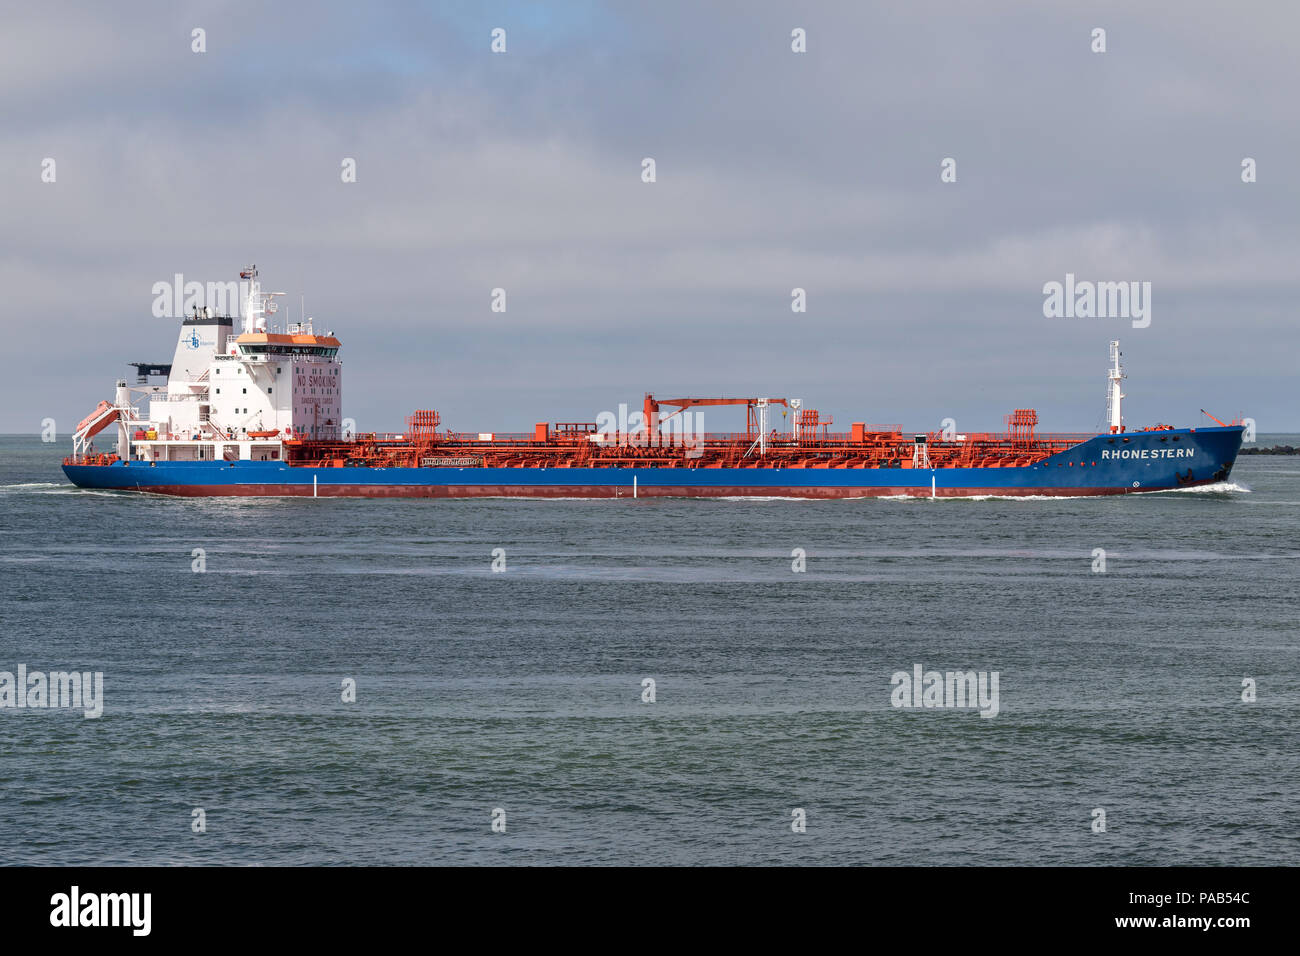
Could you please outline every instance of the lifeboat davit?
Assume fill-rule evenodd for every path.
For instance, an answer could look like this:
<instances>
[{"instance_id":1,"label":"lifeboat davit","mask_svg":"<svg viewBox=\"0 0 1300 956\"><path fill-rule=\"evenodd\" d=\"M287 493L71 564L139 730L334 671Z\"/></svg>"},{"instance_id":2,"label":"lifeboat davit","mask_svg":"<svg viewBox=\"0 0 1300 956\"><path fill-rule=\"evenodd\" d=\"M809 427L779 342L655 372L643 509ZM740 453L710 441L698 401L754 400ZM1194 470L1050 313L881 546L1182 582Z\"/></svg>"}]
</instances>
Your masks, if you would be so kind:
<instances>
[{"instance_id":1,"label":"lifeboat davit","mask_svg":"<svg viewBox=\"0 0 1300 956\"><path fill-rule=\"evenodd\" d=\"M76 433L87 439L94 436L119 418L119 411L109 401L101 401L95 410L78 424Z\"/></svg>"}]
</instances>

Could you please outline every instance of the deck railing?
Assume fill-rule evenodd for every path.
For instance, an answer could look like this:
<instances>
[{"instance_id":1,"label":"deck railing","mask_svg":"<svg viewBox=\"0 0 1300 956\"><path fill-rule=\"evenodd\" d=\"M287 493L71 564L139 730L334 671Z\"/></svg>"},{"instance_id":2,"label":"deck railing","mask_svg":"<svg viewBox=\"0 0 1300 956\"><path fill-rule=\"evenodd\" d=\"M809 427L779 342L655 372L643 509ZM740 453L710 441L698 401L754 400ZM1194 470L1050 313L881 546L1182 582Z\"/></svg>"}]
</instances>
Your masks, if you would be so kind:
<instances>
[{"instance_id":1,"label":"deck railing","mask_svg":"<svg viewBox=\"0 0 1300 956\"><path fill-rule=\"evenodd\" d=\"M653 440L644 432L609 432L601 439L593 441L589 433L558 433L550 430L546 441L539 441L534 432L496 432L490 433L441 431L432 436L439 444L496 445L515 444L539 446L560 443L589 442L594 445L668 446L702 442L707 445L725 445L757 441L758 434L745 432L662 433ZM890 441L911 444L915 435L925 435L929 444L951 447L978 443L1023 444L1025 439L1012 437L1008 432L960 432L961 440L944 437L942 432L908 431L899 426L870 424L864 427L864 438L868 444ZM800 438L779 430L774 435L769 431L765 444L773 448L803 446L812 443L843 445L855 444L852 432L820 432ZM409 443L416 437L413 432L358 432L353 435L351 442ZM1041 433L1034 434L1031 444L1075 444L1097 437L1098 433ZM492 439L481 439L480 434L492 434Z\"/></svg>"}]
</instances>

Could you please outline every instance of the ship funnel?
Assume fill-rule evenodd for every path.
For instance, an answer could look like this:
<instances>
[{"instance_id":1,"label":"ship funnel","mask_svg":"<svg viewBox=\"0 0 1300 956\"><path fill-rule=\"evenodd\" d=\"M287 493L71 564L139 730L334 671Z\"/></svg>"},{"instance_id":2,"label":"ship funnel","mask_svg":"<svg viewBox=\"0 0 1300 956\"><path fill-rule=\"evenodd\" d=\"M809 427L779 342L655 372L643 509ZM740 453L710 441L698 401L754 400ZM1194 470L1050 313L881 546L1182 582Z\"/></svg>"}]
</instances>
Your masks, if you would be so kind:
<instances>
[{"instance_id":1,"label":"ship funnel","mask_svg":"<svg viewBox=\"0 0 1300 956\"><path fill-rule=\"evenodd\" d=\"M261 313L261 303L260 284L257 279L259 273L255 265L251 265L240 271L240 278L248 281L248 294L244 304L242 333L249 334L255 331L258 319Z\"/></svg>"},{"instance_id":2,"label":"ship funnel","mask_svg":"<svg viewBox=\"0 0 1300 956\"><path fill-rule=\"evenodd\" d=\"M191 384L204 380L214 356L224 353L232 336L234 323L230 316L214 316L206 308L202 312L196 311L182 320L180 331L168 373L168 393L175 395L193 395Z\"/></svg>"}]
</instances>

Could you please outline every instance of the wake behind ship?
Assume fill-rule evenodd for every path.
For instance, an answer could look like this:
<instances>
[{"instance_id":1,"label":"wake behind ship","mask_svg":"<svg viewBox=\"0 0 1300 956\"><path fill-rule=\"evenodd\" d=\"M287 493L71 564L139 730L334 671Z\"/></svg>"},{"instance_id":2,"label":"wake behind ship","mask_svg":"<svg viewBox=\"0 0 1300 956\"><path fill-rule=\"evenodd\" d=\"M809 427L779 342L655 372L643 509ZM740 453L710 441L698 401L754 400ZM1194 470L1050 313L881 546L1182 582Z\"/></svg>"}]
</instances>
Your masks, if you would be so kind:
<instances>
[{"instance_id":1,"label":"wake behind ship","mask_svg":"<svg viewBox=\"0 0 1300 956\"><path fill-rule=\"evenodd\" d=\"M267 327L280 293L262 293L255 266L240 273L249 284L238 335L232 318L197 309L184 319L171 365L137 363L137 385L118 380L113 401L104 401L78 425L63 472L79 487L193 496L508 497L799 497L1104 495L1167 490L1227 481L1243 439L1240 422L1204 428L1152 427L1129 431L1123 423L1119 342L1112 342L1108 384L1108 431L1097 434L1039 434L1034 409L1018 409L1006 417L1004 431L905 433L900 426L853 422L846 433L829 431L833 421L794 398L656 398L647 394L641 412L590 423L536 423L530 432L514 434L443 431L436 411L415 411L402 434L356 433L342 419L340 341L331 333L317 334L309 319L280 330ZM686 426L696 408L744 405L747 423L742 433L707 433ZM111 426L117 431L114 452L96 452L92 440ZM789 425L775 429L777 408Z\"/></svg>"}]
</instances>

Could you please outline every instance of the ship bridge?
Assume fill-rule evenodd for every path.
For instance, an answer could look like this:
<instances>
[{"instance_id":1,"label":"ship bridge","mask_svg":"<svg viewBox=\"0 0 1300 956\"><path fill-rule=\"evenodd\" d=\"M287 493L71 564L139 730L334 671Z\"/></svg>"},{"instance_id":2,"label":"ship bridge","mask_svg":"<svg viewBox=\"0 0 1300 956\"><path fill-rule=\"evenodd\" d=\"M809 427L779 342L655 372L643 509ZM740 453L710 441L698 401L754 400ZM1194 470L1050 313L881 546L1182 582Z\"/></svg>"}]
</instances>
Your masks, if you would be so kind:
<instances>
[{"instance_id":1,"label":"ship bridge","mask_svg":"<svg viewBox=\"0 0 1300 956\"><path fill-rule=\"evenodd\" d=\"M308 317L282 328L268 325L277 310L275 299L285 293L261 291L256 266L247 266L239 276L249 282L240 331L236 333L232 316L214 316L200 307L183 319L172 363L135 363L140 381L135 388L120 380L113 403L103 403L112 413L97 411L95 432L114 421L118 427L118 454L126 459L150 461L219 460L282 460L285 440L337 440L342 438L340 340L330 332L317 333ZM148 384L149 376L167 375L166 386ZM83 446L94 436L87 426Z\"/></svg>"}]
</instances>

